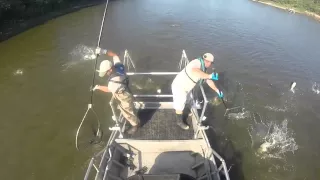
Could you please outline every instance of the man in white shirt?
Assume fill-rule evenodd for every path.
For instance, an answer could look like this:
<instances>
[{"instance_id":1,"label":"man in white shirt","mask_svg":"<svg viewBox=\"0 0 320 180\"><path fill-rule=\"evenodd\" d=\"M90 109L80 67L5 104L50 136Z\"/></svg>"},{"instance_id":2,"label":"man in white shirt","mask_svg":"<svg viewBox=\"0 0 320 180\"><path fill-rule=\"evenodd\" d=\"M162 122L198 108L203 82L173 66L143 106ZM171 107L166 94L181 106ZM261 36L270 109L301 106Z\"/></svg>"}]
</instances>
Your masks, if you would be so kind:
<instances>
[{"instance_id":1,"label":"man in white shirt","mask_svg":"<svg viewBox=\"0 0 320 180\"><path fill-rule=\"evenodd\" d=\"M105 75L109 76L107 80L107 86L96 85L93 89L94 90L98 89L104 92L109 92L113 93L114 97L120 102L119 106L122 113L125 118L132 126L127 132L128 134L132 134L136 132L138 128L140 123L135 110L133 102L133 97L131 93L128 88L128 78L126 75L125 68L116 54L111 51L103 50L102 53L106 54L113 57L113 63L108 60L105 60L100 63L100 67L98 71L100 77L104 77ZM97 48L96 53L100 54L101 49Z\"/></svg>"},{"instance_id":2,"label":"man in white shirt","mask_svg":"<svg viewBox=\"0 0 320 180\"><path fill-rule=\"evenodd\" d=\"M198 81L202 79L206 81L210 88L216 92L220 98L223 98L223 93L217 88L215 84L212 80L218 80L218 73L207 74L205 69L212 65L214 61L214 56L210 53L206 53L201 57L193 60L189 63L187 65L181 72L179 72L173 81L172 85L171 85L173 97L173 105L176 112L177 124L180 127L185 130L190 129L182 115L187 99L190 94Z\"/></svg>"}]
</instances>

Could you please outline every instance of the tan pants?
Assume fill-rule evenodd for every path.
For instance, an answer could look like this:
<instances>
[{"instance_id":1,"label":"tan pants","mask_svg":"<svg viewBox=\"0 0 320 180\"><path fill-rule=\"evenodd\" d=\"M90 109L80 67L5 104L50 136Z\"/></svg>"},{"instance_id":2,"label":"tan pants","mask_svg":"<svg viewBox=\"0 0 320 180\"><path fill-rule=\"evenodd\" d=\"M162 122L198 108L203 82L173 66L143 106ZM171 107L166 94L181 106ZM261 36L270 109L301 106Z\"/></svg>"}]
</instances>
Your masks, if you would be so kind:
<instances>
[{"instance_id":1,"label":"tan pants","mask_svg":"<svg viewBox=\"0 0 320 180\"><path fill-rule=\"evenodd\" d=\"M128 121L132 126L136 126L139 122L139 120L137 117L135 108L133 102L133 96L129 92L123 91L123 93L117 94L116 93L114 94L115 98L119 101L120 104L119 105L121 111L123 115Z\"/></svg>"}]
</instances>

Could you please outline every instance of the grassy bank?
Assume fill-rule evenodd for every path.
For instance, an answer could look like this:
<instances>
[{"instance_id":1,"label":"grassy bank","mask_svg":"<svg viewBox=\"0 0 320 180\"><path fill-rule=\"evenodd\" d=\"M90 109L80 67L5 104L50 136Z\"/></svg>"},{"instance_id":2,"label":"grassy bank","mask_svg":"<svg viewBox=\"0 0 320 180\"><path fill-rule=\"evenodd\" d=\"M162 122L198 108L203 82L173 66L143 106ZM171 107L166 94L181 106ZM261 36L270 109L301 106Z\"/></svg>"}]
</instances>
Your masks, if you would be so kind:
<instances>
[{"instance_id":1,"label":"grassy bank","mask_svg":"<svg viewBox=\"0 0 320 180\"><path fill-rule=\"evenodd\" d=\"M320 21L320 0L253 0L253 1L261 3L268 5L285 10L289 11L290 10L294 12L306 15L314 18L319 21Z\"/></svg>"},{"instance_id":2,"label":"grassy bank","mask_svg":"<svg viewBox=\"0 0 320 180\"><path fill-rule=\"evenodd\" d=\"M62 15L79 10L83 8L96 5L107 1L105 0L0 0L0 42L5 40L24 31L37 25L42 24L49 20Z\"/></svg>"}]
</instances>

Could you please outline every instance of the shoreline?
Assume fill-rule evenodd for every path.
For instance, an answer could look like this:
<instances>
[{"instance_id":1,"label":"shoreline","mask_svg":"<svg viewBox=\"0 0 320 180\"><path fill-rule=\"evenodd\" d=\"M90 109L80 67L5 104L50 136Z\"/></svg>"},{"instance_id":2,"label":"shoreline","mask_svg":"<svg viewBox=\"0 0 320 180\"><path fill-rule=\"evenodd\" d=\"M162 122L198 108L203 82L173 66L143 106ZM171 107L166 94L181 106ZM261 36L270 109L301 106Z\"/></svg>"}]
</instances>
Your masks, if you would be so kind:
<instances>
[{"instance_id":1,"label":"shoreline","mask_svg":"<svg viewBox=\"0 0 320 180\"><path fill-rule=\"evenodd\" d=\"M6 27L2 29L0 29L0 43L9 39L32 28L37 26L41 24L44 24L49 21L60 16L62 16L82 9L85 8L101 4L105 2L104 0L92 0L90 3L90 1L72 5L70 8L66 8L61 10L58 10L47 13L47 14L40 17L35 18L21 22L9 25Z\"/></svg>"},{"instance_id":2,"label":"shoreline","mask_svg":"<svg viewBox=\"0 0 320 180\"><path fill-rule=\"evenodd\" d=\"M292 7L288 5L288 6L283 5L269 1L251 0L254 2L255 2L267 5L280 9L290 12L291 11L293 11L293 13L297 13L311 17L316 20L320 22L320 15L315 13L304 10L299 9Z\"/></svg>"}]
</instances>

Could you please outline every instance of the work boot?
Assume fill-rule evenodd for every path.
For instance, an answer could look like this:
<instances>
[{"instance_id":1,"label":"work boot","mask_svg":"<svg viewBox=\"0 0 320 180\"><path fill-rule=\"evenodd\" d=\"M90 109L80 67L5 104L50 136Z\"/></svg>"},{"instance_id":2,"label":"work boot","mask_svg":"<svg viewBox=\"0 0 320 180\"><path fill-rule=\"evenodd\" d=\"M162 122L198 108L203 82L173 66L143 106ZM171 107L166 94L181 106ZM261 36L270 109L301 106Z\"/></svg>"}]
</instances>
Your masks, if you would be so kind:
<instances>
[{"instance_id":1,"label":"work boot","mask_svg":"<svg viewBox=\"0 0 320 180\"><path fill-rule=\"evenodd\" d=\"M135 125L137 126L132 126L131 128L127 130L127 133L131 135L135 133L138 129L139 125Z\"/></svg>"},{"instance_id":2,"label":"work boot","mask_svg":"<svg viewBox=\"0 0 320 180\"><path fill-rule=\"evenodd\" d=\"M177 121L177 125L183 129L186 130L190 129L189 128L189 126L185 123L184 122L181 114L176 114Z\"/></svg>"}]
</instances>

